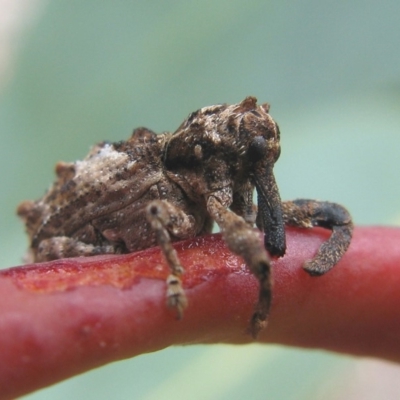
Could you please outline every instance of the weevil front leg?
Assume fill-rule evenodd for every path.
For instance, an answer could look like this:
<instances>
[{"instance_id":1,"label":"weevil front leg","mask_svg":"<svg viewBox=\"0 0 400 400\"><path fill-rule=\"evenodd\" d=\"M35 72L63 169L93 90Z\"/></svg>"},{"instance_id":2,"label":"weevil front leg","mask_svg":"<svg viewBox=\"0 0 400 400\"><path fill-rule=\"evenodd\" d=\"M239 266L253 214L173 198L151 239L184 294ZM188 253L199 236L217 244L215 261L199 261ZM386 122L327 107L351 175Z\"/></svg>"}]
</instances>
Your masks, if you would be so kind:
<instances>
[{"instance_id":1,"label":"weevil front leg","mask_svg":"<svg viewBox=\"0 0 400 400\"><path fill-rule=\"evenodd\" d=\"M335 203L302 199L298 199L293 201L287 201L282 203L282 207L285 224L297 227L306 228L311 228L316 226L325 228L331 230L332 233L328 240L323 243L319 249L317 255L311 260L305 263L304 268L310 275L317 276L321 275L329 271L341 258L349 247L352 235L353 225L351 217L347 210L343 207Z\"/></svg>"},{"instance_id":2,"label":"weevil front leg","mask_svg":"<svg viewBox=\"0 0 400 400\"><path fill-rule=\"evenodd\" d=\"M189 238L195 235L195 220L193 216L187 214L183 211L167 201L155 200L150 203L147 207L147 217L156 234L157 241L170 268L171 272L167 279L167 306L177 309L177 316L180 320L183 315L183 311L187 306L187 298L183 289L180 277L183 273L184 269L180 263L176 250L172 247L170 232L176 237L181 238Z\"/></svg>"},{"instance_id":3,"label":"weevil front leg","mask_svg":"<svg viewBox=\"0 0 400 400\"><path fill-rule=\"evenodd\" d=\"M243 258L253 274L257 277L260 286L258 303L251 319L249 330L253 337L256 338L258 334L266 325L266 321L268 317L271 303L272 285L270 266L270 260L263 246L258 233L241 217L225 208L221 201L216 197L212 195L208 197L207 206L208 211L212 217L217 223L230 250Z\"/></svg>"}]
</instances>

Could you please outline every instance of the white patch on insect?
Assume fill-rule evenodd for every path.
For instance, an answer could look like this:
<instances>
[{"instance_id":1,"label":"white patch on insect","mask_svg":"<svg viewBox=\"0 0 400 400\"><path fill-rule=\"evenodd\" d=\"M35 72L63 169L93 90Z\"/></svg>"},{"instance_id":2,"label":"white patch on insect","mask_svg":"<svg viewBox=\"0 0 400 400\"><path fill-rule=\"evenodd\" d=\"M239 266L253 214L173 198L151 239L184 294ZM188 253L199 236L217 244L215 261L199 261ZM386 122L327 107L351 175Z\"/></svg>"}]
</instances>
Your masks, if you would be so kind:
<instances>
[{"instance_id":1,"label":"white patch on insect","mask_svg":"<svg viewBox=\"0 0 400 400\"><path fill-rule=\"evenodd\" d=\"M201 160L203 156L202 148L201 145L197 144L198 145L195 145L194 149L195 157L199 160Z\"/></svg>"},{"instance_id":2,"label":"white patch on insect","mask_svg":"<svg viewBox=\"0 0 400 400\"><path fill-rule=\"evenodd\" d=\"M110 167L113 171L117 171L130 164L136 163L133 161L129 162L129 156L125 153L116 151L112 144L105 144L99 151L88 158L81 161L76 161L75 165L76 167L76 172L74 180L82 180L95 182L97 181L105 181L110 175Z\"/></svg>"},{"instance_id":3,"label":"white patch on insect","mask_svg":"<svg viewBox=\"0 0 400 400\"><path fill-rule=\"evenodd\" d=\"M204 137L207 139L209 139L213 144L217 145L221 143L221 139L219 134L214 130L212 130L210 131L205 133Z\"/></svg>"}]
</instances>

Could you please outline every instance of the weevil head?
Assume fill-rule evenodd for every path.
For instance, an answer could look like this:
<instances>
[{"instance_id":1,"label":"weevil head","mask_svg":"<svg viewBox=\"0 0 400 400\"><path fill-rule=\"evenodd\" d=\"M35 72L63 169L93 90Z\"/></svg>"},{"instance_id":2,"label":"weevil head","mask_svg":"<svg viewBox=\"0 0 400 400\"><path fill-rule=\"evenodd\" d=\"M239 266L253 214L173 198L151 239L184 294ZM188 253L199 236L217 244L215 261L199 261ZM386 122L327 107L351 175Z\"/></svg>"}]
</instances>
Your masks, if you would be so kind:
<instances>
[{"instance_id":1,"label":"weevil head","mask_svg":"<svg viewBox=\"0 0 400 400\"><path fill-rule=\"evenodd\" d=\"M286 245L284 226L280 196L273 172L273 168L281 153L279 127L269 114L269 104L264 104L257 106L255 97L248 97L237 105L232 115L239 114L232 123L234 123L239 149L236 180L237 184L250 181L256 188L258 201L258 212L257 219L259 227L265 232L264 243L267 250L274 256L281 256L285 253ZM236 189L240 191L240 186Z\"/></svg>"},{"instance_id":2,"label":"weevil head","mask_svg":"<svg viewBox=\"0 0 400 400\"><path fill-rule=\"evenodd\" d=\"M166 148L164 156L166 166L172 168L182 166L192 168L201 165L203 171L209 164L214 168L216 163L225 166L224 178L230 177L237 182L242 177L247 180L261 165L271 168L280 156L280 138L279 127L269 114L269 104L258 105L255 97L247 97L241 103L230 105L223 104L205 107L194 112L186 119L172 136Z\"/></svg>"},{"instance_id":3,"label":"weevil head","mask_svg":"<svg viewBox=\"0 0 400 400\"><path fill-rule=\"evenodd\" d=\"M281 153L279 127L269 114L269 104L258 105L255 97L246 97L241 103L230 105L223 104L203 108L191 114L168 140L164 150L164 166L171 171L175 180L189 196L194 193L193 198L207 196L227 188L232 195L231 199L223 202L227 206L232 205L233 197L238 198L248 192L249 185L256 188L258 200L258 225L265 233L264 241L266 249L273 255L280 256L284 254L286 245L280 196L273 172L273 168Z\"/></svg>"},{"instance_id":4,"label":"weevil head","mask_svg":"<svg viewBox=\"0 0 400 400\"><path fill-rule=\"evenodd\" d=\"M275 163L278 159L281 151L280 146L280 133L278 125L269 114L269 104L262 104L257 106L255 97L248 97L232 109L231 116L227 118L228 122L227 126L230 131L234 131L237 138L234 144L238 153L237 155L242 163L241 168L252 175L260 168L272 168Z\"/></svg>"},{"instance_id":5,"label":"weevil head","mask_svg":"<svg viewBox=\"0 0 400 400\"><path fill-rule=\"evenodd\" d=\"M272 255L283 255L285 248L285 241L280 197L273 173L273 167L280 154L280 135L278 126L269 114L269 104L258 105L255 97L247 97L242 102L232 105L217 105L203 108L190 114L168 141L164 153L164 164L166 168L173 171L180 184L185 186L185 191L193 190L197 196L206 195L228 187L232 189L232 193L239 193L250 184L256 188L258 197L258 219L260 228L266 232L265 245Z\"/></svg>"}]
</instances>

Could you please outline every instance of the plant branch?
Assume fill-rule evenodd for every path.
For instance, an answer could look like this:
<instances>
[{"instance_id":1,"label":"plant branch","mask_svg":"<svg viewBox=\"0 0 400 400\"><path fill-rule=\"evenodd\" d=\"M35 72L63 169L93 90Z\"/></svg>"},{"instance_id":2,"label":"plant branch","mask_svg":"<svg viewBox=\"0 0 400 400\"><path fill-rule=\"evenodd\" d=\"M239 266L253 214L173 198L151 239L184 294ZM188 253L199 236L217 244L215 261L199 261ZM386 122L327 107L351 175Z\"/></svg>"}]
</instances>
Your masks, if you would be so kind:
<instances>
[{"instance_id":1,"label":"plant branch","mask_svg":"<svg viewBox=\"0 0 400 400\"><path fill-rule=\"evenodd\" d=\"M0 399L11 399L107 363L180 344L199 343L250 343L253 339L245 332L258 295L258 282L249 272L241 259L229 252L218 234L176 244L179 256L186 269L183 282L189 303L182 321L177 321L174 312L165 306L165 281L168 271L158 248L122 256L103 256L91 258L69 259L8 269L0 272ZM274 289L272 311L267 328L260 335L258 341L311 348L319 348L356 355L377 357L400 362L400 320L397 313L400 307L400 228L355 228L353 241L346 255L334 269L322 277L311 277L300 268L306 260L311 259L328 234L319 228L307 231L288 229L288 247L286 256L273 262Z\"/></svg>"}]
</instances>

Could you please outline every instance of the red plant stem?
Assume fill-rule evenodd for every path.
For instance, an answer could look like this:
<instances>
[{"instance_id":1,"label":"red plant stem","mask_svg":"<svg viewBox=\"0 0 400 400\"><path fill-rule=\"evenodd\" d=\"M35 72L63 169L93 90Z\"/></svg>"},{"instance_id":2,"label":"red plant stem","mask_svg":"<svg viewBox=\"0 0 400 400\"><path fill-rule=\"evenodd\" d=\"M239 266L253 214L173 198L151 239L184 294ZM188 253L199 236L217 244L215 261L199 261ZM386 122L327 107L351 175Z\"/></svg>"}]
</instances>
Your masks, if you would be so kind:
<instances>
[{"instance_id":1,"label":"red plant stem","mask_svg":"<svg viewBox=\"0 0 400 400\"><path fill-rule=\"evenodd\" d=\"M240 259L227 250L219 235L213 235L176 244L182 264L186 267L184 285L190 304L182 321L177 321L172 311L165 306L165 278L168 273L158 249L151 249L130 255L66 260L9 269L0 271L0 399L10 399L49 385L109 362L164 348L173 344L194 343L247 343L253 340L245 333L257 296L258 283ZM321 277L311 277L300 268L304 261L311 258L328 233L319 229L308 231L288 229L288 249L285 257L273 263L274 295L272 312L267 329L260 334L259 341L295 346L324 349L351 354L378 357L400 362L400 228L356 228L350 249L341 261L331 272Z\"/></svg>"}]
</instances>

